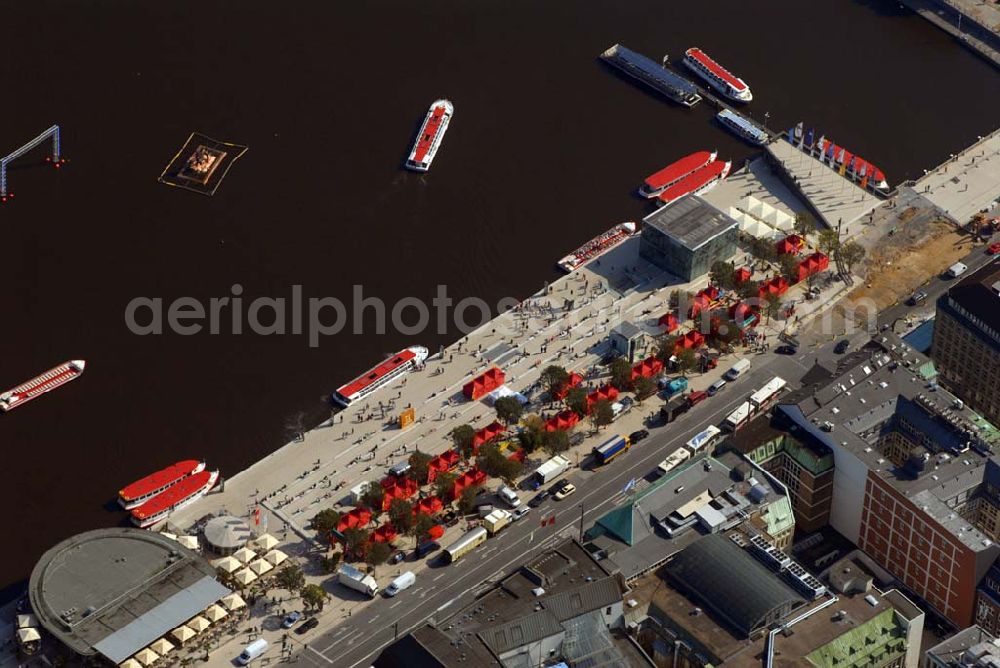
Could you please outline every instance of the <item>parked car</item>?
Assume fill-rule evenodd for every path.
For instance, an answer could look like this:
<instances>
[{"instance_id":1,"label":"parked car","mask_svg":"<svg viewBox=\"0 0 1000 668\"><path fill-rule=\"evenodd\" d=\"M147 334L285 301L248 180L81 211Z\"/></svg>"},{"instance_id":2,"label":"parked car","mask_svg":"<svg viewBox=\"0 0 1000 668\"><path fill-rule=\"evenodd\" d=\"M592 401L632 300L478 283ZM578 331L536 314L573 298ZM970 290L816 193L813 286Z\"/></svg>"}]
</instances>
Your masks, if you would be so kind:
<instances>
[{"instance_id":1,"label":"parked car","mask_svg":"<svg viewBox=\"0 0 1000 668\"><path fill-rule=\"evenodd\" d=\"M917 306L921 305L926 302L928 296L926 292L922 290L916 292L909 298L908 303L912 306Z\"/></svg>"},{"instance_id":2,"label":"parked car","mask_svg":"<svg viewBox=\"0 0 1000 668\"><path fill-rule=\"evenodd\" d=\"M991 255L995 255L1000 253L1000 242L996 242L989 245L987 249L987 254Z\"/></svg>"},{"instance_id":3,"label":"parked car","mask_svg":"<svg viewBox=\"0 0 1000 668\"><path fill-rule=\"evenodd\" d=\"M649 436L649 432L645 429L641 429L631 433L628 438L629 438L630 443L634 444L644 439Z\"/></svg>"},{"instance_id":4,"label":"parked car","mask_svg":"<svg viewBox=\"0 0 1000 668\"><path fill-rule=\"evenodd\" d=\"M292 611L284 617L281 626L285 629L289 629L293 627L303 616L300 611Z\"/></svg>"},{"instance_id":5,"label":"parked car","mask_svg":"<svg viewBox=\"0 0 1000 668\"><path fill-rule=\"evenodd\" d=\"M513 511L511 515L512 515L511 520L516 521L522 518L530 512L531 508L526 505L522 505Z\"/></svg>"},{"instance_id":6,"label":"parked car","mask_svg":"<svg viewBox=\"0 0 1000 668\"><path fill-rule=\"evenodd\" d=\"M567 497L575 492L577 490L573 484L566 482L560 489L555 492L554 498L557 500L561 500Z\"/></svg>"},{"instance_id":7,"label":"parked car","mask_svg":"<svg viewBox=\"0 0 1000 668\"><path fill-rule=\"evenodd\" d=\"M784 355L796 355L798 350L797 347L790 345L786 344L778 347L775 350L776 353Z\"/></svg>"},{"instance_id":8,"label":"parked car","mask_svg":"<svg viewBox=\"0 0 1000 668\"><path fill-rule=\"evenodd\" d=\"M552 492L547 490L543 490L531 499L528 504L531 508L536 508L549 498L552 494Z\"/></svg>"},{"instance_id":9,"label":"parked car","mask_svg":"<svg viewBox=\"0 0 1000 668\"><path fill-rule=\"evenodd\" d=\"M692 391L687 397L688 404L693 407L699 403L704 400L709 396L707 392L703 391Z\"/></svg>"},{"instance_id":10,"label":"parked car","mask_svg":"<svg viewBox=\"0 0 1000 668\"><path fill-rule=\"evenodd\" d=\"M837 343L833 351L837 354L841 354L845 353L848 349L850 344L847 339L843 339Z\"/></svg>"},{"instance_id":11,"label":"parked car","mask_svg":"<svg viewBox=\"0 0 1000 668\"><path fill-rule=\"evenodd\" d=\"M389 564L398 564L405 560L405 552L401 551L397 551L393 553L389 560Z\"/></svg>"},{"instance_id":12,"label":"parked car","mask_svg":"<svg viewBox=\"0 0 1000 668\"><path fill-rule=\"evenodd\" d=\"M414 551L413 556L414 560L420 559L433 552L440 549L440 545L435 541L431 540L427 540L417 545Z\"/></svg>"},{"instance_id":13,"label":"parked car","mask_svg":"<svg viewBox=\"0 0 1000 668\"><path fill-rule=\"evenodd\" d=\"M304 622L298 626L295 630L296 634L302 635L311 630L315 628L319 625L319 621L317 618L313 617Z\"/></svg>"}]
</instances>

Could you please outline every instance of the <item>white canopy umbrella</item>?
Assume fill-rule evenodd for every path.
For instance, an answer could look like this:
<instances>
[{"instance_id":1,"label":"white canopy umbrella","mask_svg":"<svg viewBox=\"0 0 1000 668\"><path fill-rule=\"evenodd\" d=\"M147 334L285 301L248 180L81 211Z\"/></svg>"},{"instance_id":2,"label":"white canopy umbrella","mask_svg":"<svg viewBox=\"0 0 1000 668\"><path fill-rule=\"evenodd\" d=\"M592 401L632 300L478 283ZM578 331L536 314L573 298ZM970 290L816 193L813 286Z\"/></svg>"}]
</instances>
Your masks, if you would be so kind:
<instances>
[{"instance_id":1,"label":"white canopy umbrella","mask_svg":"<svg viewBox=\"0 0 1000 668\"><path fill-rule=\"evenodd\" d=\"M234 573L234 579L240 584L245 586L256 580L258 576L252 571L248 567Z\"/></svg>"},{"instance_id":2,"label":"white canopy umbrella","mask_svg":"<svg viewBox=\"0 0 1000 668\"><path fill-rule=\"evenodd\" d=\"M257 557L256 553L246 547L242 547L231 556L245 565Z\"/></svg>"},{"instance_id":3,"label":"white canopy umbrella","mask_svg":"<svg viewBox=\"0 0 1000 668\"><path fill-rule=\"evenodd\" d=\"M758 216L762 211L763 202L752 196L747 196L747 198L743 209L753 215Z\"/></svg>"},{"instance_id":4,"label":"white canopy umbrella","mask_svg":"<svg viewBox=\"0 0 1000 668\"><path fill-rule=\"evenodd\" d=\"M161 535L172 540L177 540L177 535L169 532L163 531L162 530Z\"/></svg>"},{"instance_id":5,"label":"white canopy umbrella","mask_svg":"<svg viewBox=\"0 0 1000 668\"><path fill-rule=\"evenodd\" d=\"M200 633L211 626L210 622L202 616L196 616L187 622L186 626L198 633Z\"/></svg>"},{"instance_id":6,"label":"white canopy umbrella","mask_svg":"<svg viewBox=\"0 0 1000 668\"><path fill-rule=\"evenodd\" d=\"M37 629L28 627L29 628L19 628L17 631L19 641L23 643L31 642L40 640L40 635Z\"/></svg>"},{"instance_id":7,"label":"white canopy umbrella","mask_svg":"<svg viewBox=\"0 0 1000 668\"><path fill-rule=\"evenodd\" d=\"M222 598L220 602L223 606L231 612L247 606L245 602L240 595L236 593L233 593Z\"/></svg>"},{"instance_id":8,"label":"white canopy umbrella","mask_svg":"<svg viewBox=\"0 0 1000 668\"><path fill-rule=\"evenodd\" d=\"M148 648L145 648L136 653L134 657L138 662L144 666L148 666L159 660L159 655Z\"/></svg>"},{"instance_id":9,"label":"white canopy umbrella","mask_svg":"<svg viewBox=\"0 0 1000 668\"><path fill-rule=\"evenodd\" d=\"M17 628L37 628L39 624L35 615L30 613L26 614L21 614L17 615Z\"/></svg>"},{"instance_id":10,"label":"white canopy umbrella","mask_svg":"<svg viewBox=\"0 0 1000 668\"><path fill-rule=\"evenodd\" d=\"M275 566L279 565L288 559L288 555L282 551L276 549L270 551L263 557L266 561Z\"/></svg>"},{"instance_id":11,"label":"white canopy umbrella","mask_svg":"<svg viewBox=\"0 0 1000 668\"><path fill-rule=\"evenodd\" d=\"M788 232L792 230L794 226L794 218L785 212L779 209L776 209L776 218L773 224L775 228L784 232Z\"/></svg>"},{"instance_id":12,"label":"white canopy umbrella","mask_svg":"<svg viewBox=\"0 0 1000 668\"><path fill-rule=\"evenodd\" d=\"M214 623L219 621L227 616L228 612L220 606L216 604L214 604L205 610L204 615L209 620Z\"/></svg>"},{"instance_id":13,"label":"white canopy umbrella","mask_svg":"<svg viewBox=\"0 0 1000 668\"><path fill-rule=\"evenodd\" d=\"M262 575L273 569L275 567L264 559L257 559L249 564L248 568L258 575Z\"/></svg>"},{"instance_id":14,"label":"white canopy umbrella","mask_svg":"<svg viewBox=\"0 0 1000 668\"><path fill-rule=\"evenodd\" d=\"M165 638L159 638L150 645L149 649L162 656L172 651L176 647Z\"/></svg>"},{"instance_id":15,"label":"white canopy umbrella","mask_svg":"<svg viewBox=\"0 0 1000 668\"><path fill-rule=\"evenodd\" d=\"M232 573L242 567L242 563L231 556L226 556L211 563L216 568L224 571L228 573Z\"/></svg>"},{"instance_id":16,"label":"white canopy umbrella","mask_svg":"<svg viewBox=\"0 0 1000 668\"><path fill-rule=\"evenodd\" d=\"M183 643L196 635L196 632L186 626L181 626L171 631L170 633L179 643Z\"/></svg>"},{"instance_id":17,"label":"white canopy umbrella","mask_svg":"<svg viewBox=\"0 0 1000 668\"><path fill-rule=\"evenodd\" d=\"M280 542L270 534L266 533L258 537L253 543L260 549L264 551L270 550L277 546Z\"/></svg>"},{"instance_id":18,"label":"white canopy umbrella","mask_svg":"<svg viewBox=\"0 0 1000 668\"><path fill-rule=\"evenodd\" d=\"M197 550L199 546L198 540L196 536L186 535L182 535L177 537L177 542L186 548L193 550Z\"/></svg>"},{"instance_id":19,"label":"white canopy umbrella","mask_svg":"<svg viewBox=\"0 0 1000 668\"><path fill-rule=\"evenodd\" d=\"M133 658L130 658L120 664L119 663L119 668L141 668L141 664Z\"/></svg>"}]
</instances>

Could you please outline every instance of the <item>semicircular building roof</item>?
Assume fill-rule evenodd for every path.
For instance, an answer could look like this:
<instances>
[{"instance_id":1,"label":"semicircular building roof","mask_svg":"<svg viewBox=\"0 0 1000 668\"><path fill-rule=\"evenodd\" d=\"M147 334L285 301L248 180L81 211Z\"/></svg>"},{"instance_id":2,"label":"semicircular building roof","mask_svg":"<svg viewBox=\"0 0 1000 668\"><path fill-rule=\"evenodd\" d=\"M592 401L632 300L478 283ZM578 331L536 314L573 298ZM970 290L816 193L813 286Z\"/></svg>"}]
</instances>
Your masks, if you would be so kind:
<instances>
[{"instance_id":1,"label":"semicircular building roof","mask_svg":"<svg viewBox=\"0 0 1000 668\"><path fill-rule=\"evenodd\" d=\"M667 573L676 586L700 601L719 619L726 622L736 630L748 636L758 629L785 616L793 606L805 602L800 596L746 551L721 534L711 534L700 539L677 554L665 567Z\"/></svg>"}]
</instances>

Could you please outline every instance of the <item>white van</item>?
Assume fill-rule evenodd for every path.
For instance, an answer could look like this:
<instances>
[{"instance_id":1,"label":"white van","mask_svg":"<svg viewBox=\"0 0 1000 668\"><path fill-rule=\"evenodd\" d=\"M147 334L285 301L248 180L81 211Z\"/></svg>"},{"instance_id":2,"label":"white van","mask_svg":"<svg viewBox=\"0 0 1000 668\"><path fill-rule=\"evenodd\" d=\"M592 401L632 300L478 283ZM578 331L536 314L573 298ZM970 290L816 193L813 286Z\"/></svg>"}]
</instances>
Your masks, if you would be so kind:
<instances>
[{"instance_id":1,"label":"white van","mask_svg":"<svg viewBox=\"0 0 1000 668\"><path fill-rule=\"evenodd\" d=\"M246 646L237 659L237 663L240 665L246 665L263 654L268 648L268 642L263 639L257 639Z\"/></svg>"},{"instance_id":2,"label":"white van","mask_svg":"<svg viewBox=\"0 0 1000 668\"><path fill-rule=\"evenodd\" d=\"M416 576L412 571L407 571L393 580L385 590L385 595L388 597L392 597L404 590L412 586L415 582Z\"/></svg>"},{"instance_id":3,"label":"white van","mask_svg":"<svg viewBox=\"0 0 1000 668\"><path fill-rule=\"evenodd\" d=\"M751 362L745 358L741 358L728 370L723 374L723 378L729 381L733 381L737 379L751 368Z\"/></svg>"},{"instance_id":4,"label":"white van","mask_svg":"<svg viewBox=\"0 0 1000 668\"><path fill-rule=\"evenodd\" d=\"M947 271L947 275L952 278L956 278L960 276L966 272L968 268L964 263L958 262L951 266Z\"/></svg>"},{"instance_id":5,"label":"white van","mask_svg":"<svg viewBox=\"0 0 1000 668\"><path fill-rule=\"evenodd\" d=\"M505 501L510 507L515 508L520 505L521 501L516 493L512 489L505 485L504 485L499 488L497 493L499 497Z\"/></svg>"}]
</instances>

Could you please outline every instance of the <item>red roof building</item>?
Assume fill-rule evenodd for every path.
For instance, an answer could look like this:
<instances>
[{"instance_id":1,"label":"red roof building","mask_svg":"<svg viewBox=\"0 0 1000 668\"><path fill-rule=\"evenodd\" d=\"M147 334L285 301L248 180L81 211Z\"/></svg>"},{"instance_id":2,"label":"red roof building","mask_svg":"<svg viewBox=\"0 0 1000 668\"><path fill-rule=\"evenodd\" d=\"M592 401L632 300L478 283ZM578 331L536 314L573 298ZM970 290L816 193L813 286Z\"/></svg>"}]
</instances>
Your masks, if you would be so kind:
<instances>
[{"instance_id":1,"label":"red roof building","mask_svg":"<svg viewBox=\"0 0 1000 668\"><path fill-rule=\"evenodd\" d=\"M545 422L545 431L569 430L576 426L580 419L576 412L571 410L565 410L550 418Z\"/></svg>"},{"instance_id":2,"label":"red roof building","mask_svg":"<svg viewBox=\"0 0 1000 668\"><path fill-rule=\"evenodd\" d=\"M387 511L391 503L394 499L407 499L417 493L419 486L417 482L409 478L398 478L393 476L389 476L381 481L385 493L383 497L382 511Z\"/></svg>"},{"instance_id":3,"label":"red roof building","mask_svg":"<svg viewBox=\"0 0 1000 668\"><path fill-rule=\"evenodd\" d=\"M752 276L752 272L749 268L745 267L741 267L735 271L734 276L735 282L740 283L744 282L749 281Z\"/></svg>"},{"instance_id":4,"label":"red roof building","mask_svg":"<svg viewBox=\"0 0 1000 668\"><path fill-rule=\"evenodd\" d=\"M664 327L667 333L671 333L679 327L679 322L675 314L671 311L660 317L657 324Z\"/></svg>"},{"instance_id":5,"label":"red roof building","mask_svg":"<svg viewBox=\"0 0 1000 668\"><path fill-rule=\"evenodd\" d=\"M505 380L505 375L503 371L497 367L492 368L468 382L463 387L463 394L469 399L474 401L479 399L493 391L504 384Z\"/></svg>"}]
</instances>

